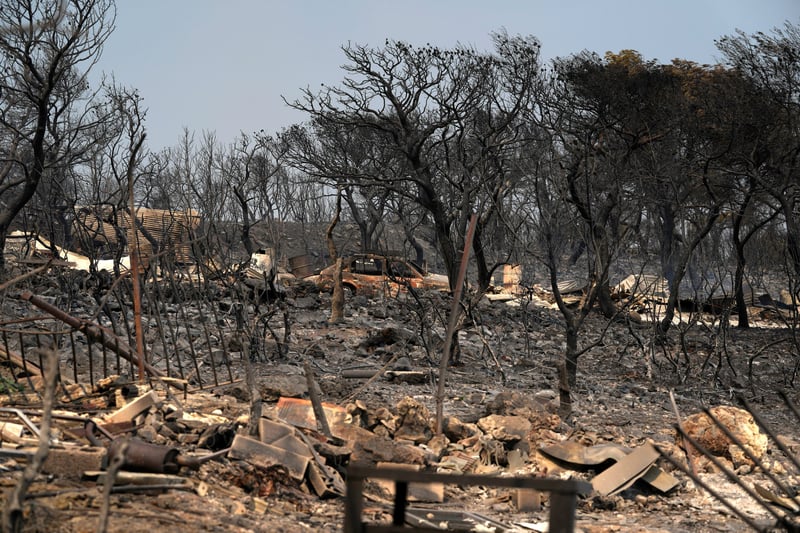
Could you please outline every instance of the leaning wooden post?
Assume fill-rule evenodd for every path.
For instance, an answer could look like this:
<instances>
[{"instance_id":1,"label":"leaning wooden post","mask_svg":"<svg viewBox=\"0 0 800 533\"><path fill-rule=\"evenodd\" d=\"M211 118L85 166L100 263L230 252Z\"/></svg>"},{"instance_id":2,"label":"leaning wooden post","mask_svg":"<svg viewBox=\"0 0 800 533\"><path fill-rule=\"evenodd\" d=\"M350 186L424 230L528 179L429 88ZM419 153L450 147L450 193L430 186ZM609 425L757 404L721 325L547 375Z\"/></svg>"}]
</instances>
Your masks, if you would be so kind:
<instances>
[{"instance_id":1,"label":"leaning wooden post","mask_svg":"<svg viewBox=\"0 0 800 533\"><path fill-rule=\"evenodd\" d=\"M328 322L333 324L342 322L344 318L344 292L342 282L342 258L338 257L334 239L334 229L340 219L341 207L342 191L340 186L337 190L335 209L334 215L326 231L326 240L329 254L331 259L335 264L334 281L331 302L331 314Z\"/></svg>"},{"instance_id":2,"label":"leaning wooden post","mask_svg":"<svg viewBox=\"0 0 800 533\"><path fill-rule=\"evenodd\" d=\"M142 385L145 381L144 360L144 347L142 326L141 313L141 298L138 271L139 266L138 247L135 243L130 255L130 260L132 276L134 315L134 319L136 343L136 353L138 360L138 366L139 380ZM134 236L134 241L138 240Z\"/></svg>"},{"instance_id":3,"label":"leaning wooden post","mask_svg":"<svg viewBox=\"0 0 800 533\"><path fill-rule=\"evenodd\" d=\"M132 240L129 244L131 271L131 277L133 290L134 319L136 343L136 353L138 360L139 383L145 384L145 376L144 345L141 314L141 299L139 279L139 252L134 195L133 179L133 171L137 155L147 135L142 133L136 144L132 147L128 163L127 172L130 213L130 221L132 232Z\"/></svg>"},{"instance_id":4,"label":"leaning wooden post","mask_svg":"<svg viewBox=\"0 0 800 533\"><path fill-rule=\"evenodd\" d=\"M445 380L448 362L449 362L452 339L460 312L460 302L462 290L466 274L466 270L478 215L473 214L471 217L459 270L457 282L454 288L452 304L445 339L444 351L440 359L439 378L436 397L436 434L441 436L443 429L443 407Z\"/></svg>"}]
</instances>

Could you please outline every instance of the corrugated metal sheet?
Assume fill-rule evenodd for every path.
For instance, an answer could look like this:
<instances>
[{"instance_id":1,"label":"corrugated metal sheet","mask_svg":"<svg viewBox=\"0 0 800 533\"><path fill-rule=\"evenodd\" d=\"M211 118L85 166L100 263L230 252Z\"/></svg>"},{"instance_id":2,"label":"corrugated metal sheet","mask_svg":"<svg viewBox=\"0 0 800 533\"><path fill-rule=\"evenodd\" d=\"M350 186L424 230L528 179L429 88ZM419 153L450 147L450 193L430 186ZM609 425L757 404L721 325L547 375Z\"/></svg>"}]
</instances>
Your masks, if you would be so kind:
<instances>
[{"instance_id":1,"label":"corrugated metal sheet","mask_svg":"<svg viewBox=\"0 0 800 533\"><path fill-rule=\"evenodd\" d=\"M684 278L678 288L680 300L712 305L721 306L731 303L734 297L733 284L728 276L720 281L714 280L711 276L707 276L695 289L690 279ZM639 274L641 275L630 275L617 284L614 288L615 292L622 296L636 295L655 301L665 302L669 295L669 288L667 280L661 276ZM745 300L748 305L752 305L757 299L756 291L750 285L745 283L743 287Z\"/></svg>"},{"instance_id":2,"label":"corrugated metal sheet","mask_svg":"<svg viewBox=\"0 0 800 533\"><path fill-rule=\"evenodd\" d=\"M572 279L570 280L565 280L557 283L558 290L562 294L569 294L583 292L586 288L585 283L581 284L576 280Z\"/></svg>"},{"instance_id":3,"label":"corrugated metal sheet","mask_svg":"<svg viewBox=\"0 0 800 533\"><path fill-rule=\"evenodd\" d=\"M172 260L182 263L193 263L190 242L200 224L200 216L196 210L177 211L145 208L137 208L135 214L137 223L134 225L127 210L116 210L109 206L89 206L77 209L74 227L75 232L86 241L101 245L107 245L112 248L120 244L120 234L124 235L128 245L135 240L138 244L143 266L147 265L156 247L159 252L166 251Z\"/></svg>"},{"instance_id":4,"label":"corrugated metal sheet","mask_svg":"<svg viewBox=\"0 0 800 533\"><path fill-rule=\"evenodd\" d=\"M632 294L644 296L651 299L658 300L666 299L669 293L667 280L660 276L643 274L637 275L631 274L615 286L615 292L622 295L632 295Z\"/></svg>"},{"instance_id":5,"label":"corrugated metal sheet","mask_svg":"<svg viewBox=\"0 0 800 533\"><path fill-rule=\"evenodd\" d=\"M679 296L681 301L693 301L701 304L705 304L721 308L727 306L733 305L735 294L732 280L728 277L721 280L716 280L708 275L705 279L701 280L697 287L694 287L690 279L684 279L679 287ZM745 282L742 287L746 305L752 305L757 301L758 297L755 289Z\"/></svg>"}]
</instances>

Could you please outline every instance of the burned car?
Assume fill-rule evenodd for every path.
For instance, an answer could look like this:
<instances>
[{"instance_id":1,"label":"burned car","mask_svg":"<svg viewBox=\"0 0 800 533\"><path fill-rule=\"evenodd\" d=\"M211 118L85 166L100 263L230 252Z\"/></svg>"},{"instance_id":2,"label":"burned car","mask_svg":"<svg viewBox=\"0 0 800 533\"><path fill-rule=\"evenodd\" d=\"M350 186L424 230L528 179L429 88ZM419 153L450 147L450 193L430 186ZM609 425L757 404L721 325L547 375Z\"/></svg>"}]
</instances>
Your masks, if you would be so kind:
<instances>
[{"instance_id":1,"label":"burned car","mask_svg":"<svg viewBox=\"0 0 800 533\"><path fill-rule=\"evenodd\" d=\"M449 291L449 281L446 275L430 273L424 268L411 261L395 256L376 254L356 254L342 258L342 278L343 288L351 293L372 296L383 293L394 295L407 290L409 286L418 289ZM323 269L313 280L322 291L333 291L335 264Z\"/></svg>"}]
</instances>

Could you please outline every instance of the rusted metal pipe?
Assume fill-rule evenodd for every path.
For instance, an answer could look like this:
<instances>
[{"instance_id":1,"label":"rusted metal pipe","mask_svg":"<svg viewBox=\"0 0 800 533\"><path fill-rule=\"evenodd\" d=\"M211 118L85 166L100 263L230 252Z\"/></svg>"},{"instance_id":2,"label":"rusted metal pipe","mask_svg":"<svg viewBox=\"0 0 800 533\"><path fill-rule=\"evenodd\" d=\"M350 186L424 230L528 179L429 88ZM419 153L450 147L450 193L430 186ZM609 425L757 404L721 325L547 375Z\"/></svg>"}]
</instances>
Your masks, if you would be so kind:
<instances>
[{"instance_id":1,"label":"rusted metal pipe","mask_svg":"<svg viewBox=\"0 0 800 533\"><path fill-rule=\"evenodd\" d=\"M177 448L145 442L140 439L124 437L119 437L111 440L107 447L107 458L114 457L124 449L124 455L122 468L131 471L172 474L178 473L181 467L198 468L205 462L229 453L230 447L201 457L181 455ZM93 446L104 447L94 433L95 429L102 429L92 420L87 420L84 426L84 430L86 437Z\"/></svg>"},{"instance_id":2,"label":"rusted metal pipe","mask_svg":"<svg viewBox=\"0 0 800 533\"><path fill-rule=\"evenodd\" d=\"M229 452L231 448L229 447L210 454L198 457L195 457L179 454L176 459L177 463L181 466L196 469L206 462L215 458L223 456Z\"/></svg>"},{"instance_id":3,"label":"rusted metal pipe","mask_svg":"<svg viewBox=\"0 0 800 533\"><path fill-rule=\"evenodd\" d=\"M180 469L178 461L179 449L150 443L135 438L116 438L108 445L108 456L113 457L117 454L123 445L125 445L123 466L125 470L156 473L176 474Z\"/></svg>"},{"instance_id":4,"label":"rusted metal pipe","mask_svg":"<svg viewBox=\"0 0 800 533\"><path fill-rule=\"evenodd\" d=\"M109 330L91 322L73 316L28 291L24 291L20 296L23 299L68 325L82 332L88 337L116 353L136 366L142 366L151 376L164 377L164 372L141 360L131 347Z\"/></svg>"},{"instance_id":5,"label":"rusted metal pipe","mask_svg":"<svg viewBox=\"0 0 800 533\"><path fill-rule=\"evenodd\" d=\"M96 447L103 447L102 443L98 439L94 432L95 429L100 430L102 429L92 420L90 419L84 421L84 434L91 444ZM105 431L104 435L111 440L114 438Z\"/></svg>"},{"instance_id":6,"label":"rusted metal pipe","mask_svg":"<svg viewBox=\"0 0 800 533\"><path fill-rule=\"evenodd\" d=\"M450 358L450 353L453 335L454 335L458 317L460 313L460 306L461 294L465 279L470 250L474 236L477 219L477 214L472 214L469 224L456 284L454 287L452 305L447 330L446 328L444 351L440 361L439 378L436 395L436 435L441 435L443 431L443 407L445 383L448 363Z\"/></svg>"}]
</instances>

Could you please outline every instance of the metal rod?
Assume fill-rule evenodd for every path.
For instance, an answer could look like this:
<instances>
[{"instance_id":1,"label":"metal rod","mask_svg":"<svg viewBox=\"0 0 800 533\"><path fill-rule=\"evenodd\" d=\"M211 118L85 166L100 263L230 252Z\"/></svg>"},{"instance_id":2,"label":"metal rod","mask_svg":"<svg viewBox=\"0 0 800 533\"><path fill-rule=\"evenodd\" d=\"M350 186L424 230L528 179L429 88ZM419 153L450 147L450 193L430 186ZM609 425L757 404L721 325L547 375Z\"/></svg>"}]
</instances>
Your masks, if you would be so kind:
<instances>
[{"instance_id":1,"label":"metal rod","mask_svg":"<svg viewBox=\"0 0 800 533\"><path fill-rule=\"evenodd\" d=\"M103 376L106 377L108 376L108 367L107 352L107 348L103 341L104 341L105 331L101 329L100 333L101 335L100 341L102 349L102 356Z\"/></svg>"},{"instance_id":2,"label":"metal rod","mask_svg":"<svg viewBox=\"0 0 800 533\"><path fill-rule=\"evenodd\" d=\"M779 394L782 398L787 406L793 413L798 419L800 422L800 412L797 407L790 399L787 393L783 390L779 390Z\"/></svg>"},{"instance_id":3,"label":"metal rod","mask_svg":"<svg viewBox=\"0 0 800 533\"><path fill-rule=\"evenodd\" d=\"M661 456L686 475L689 476L692 481L705 490L753 529L760 532L766 531L765 528L758 526L755 521L746 515L737 507L731 503L723 496L686 467L678 461L674 459L656 444L653 444L654 448L659 452Z\"/></svg>"},{"instance_id":4,"label":"metal rod","mask_svg":"<svg viewBox=\"0 0 800 533\"><path fill-rule=\"evenodd\" d=\"M94 389L94 366L92 350L92 343L91 339L87 339L87 349L90 385ZM77 372L78 365L74 339L74 329L70 333L70 338L72 347L73 363L73 372L76 383L79 383Z\"/></svg>"},{"instance_id":5,"label":"metal rod","mask_svg":"<svg viewBox=\"0 0 800 533\"><path fill-rule=\"evenodd\" d=\"M765 422L763 418L753 410L749 402L741 396L739 400L753 417L756 422L775 443L776 445L794 465L800 471L800 462L788 449L785 445Z\"/></svg>"},{"instance_id":6,"label":"metal rod","mask_svg":"<svg viewBox=\"0 0 800 533\"><path fill-rule=\"evenodd\" d=\"M200 371L197 353L195 349L194 342L191 342L191 337L189 337L189 349L194 367L196 379L202 386L202 376ZM178 305L178 313L183 321L186 330L188 335L189 329L190 322L186 314L185 307L182 305ZM178 295L182 298L184 297L183 290L179 291L177 286L173 277L170 277L170 282L172 286L173 294ZM219 385L218 384L215 379L215 385ZM177 315L176 317L176 324L177 322ZM213 366L213 360L211 364Z\"/></svg>"},{"instance_id":7,"label":"metal rod","mask_svg":"<svg viewBox=\"0 0 800 533\"><path fill-rule=\"evenodd\" d=\"M712 462L712 464L725 474L728 479L740 487L751 497L757 502L778 521L783 524L788 524L785 514L781 515L769 506L763 503L756 492L741 481L736 474L722 464L720 460L706 449L679 427L676 426L677 431L679 432L684 440L688 440L692 445Z\"/></svg>"},{"instance_id":8,"label":"metal rod","mask_svg":"<svg viewBox=\"0 0 800 533\"><path fill-rule=\"evenodd\" d=\"M214 323L218 325L218 333L221 345L224 353L227 354L229 353L227 347L225 339L225 335L220 326L221 324L219 315L217 311L217 305L210 305L214 319ZM233 374L229 357L224 357L223 360L225 365L227 369L229 382L233 382Z\"/></svg>"},{"instance_id":9,"label":"metal rod","mask_svg":"<svg viewBox=\"0 0 800 533\"><path fill-rule=\"evenodd\" d=\"M79 383L78 372L78 368L77 353L75 343L74 329L69 329L70 345L70 352L72 357L73 377L75 383ZM90 366L90 380L91 378L91 340L87 344L89 356ZM93 388L94 386L93 380L89 383Z\"/></svg>"},{"instance_id":10,"label":"metal rod","mask_svg":"<svg viewBox=\"0 0 800 533\"><path fill-rule=\"evenodd\" d=\"M89 337L95 340L102 342L132 364L142 364L145 369L152 375L162 377L163 373L158 369L140 360L140 359L130 346L122 342L113 334L114 339L112 343L100 332L105 329L100 326L72 316L39 297L34 295L29 291L24 291L20 297L42 310L47 312L57 319L81 331Z\"/></svg>"}]
</instances>

